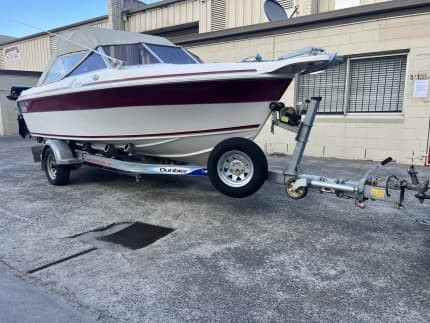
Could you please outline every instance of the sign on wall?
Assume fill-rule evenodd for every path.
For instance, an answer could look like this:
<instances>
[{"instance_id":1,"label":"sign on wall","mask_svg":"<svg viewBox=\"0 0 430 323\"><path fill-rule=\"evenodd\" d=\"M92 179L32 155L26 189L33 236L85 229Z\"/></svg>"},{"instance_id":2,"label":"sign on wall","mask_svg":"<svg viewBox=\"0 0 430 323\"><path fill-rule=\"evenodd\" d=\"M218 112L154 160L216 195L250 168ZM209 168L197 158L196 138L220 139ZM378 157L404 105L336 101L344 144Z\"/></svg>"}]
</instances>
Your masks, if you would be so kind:
<instances>
[{"instance_id":1,"label":"sign on wall","mask_svg":"<svg viewBox=\"0 0 430 323\"><path fill-rule=\"evenodd\" d=\"M415 80L414 83L414 90L413 94L414 98L425 98L428 96L429 84L429 80Z\"/></svg>"},{"instance_id":2,"label":"sign on wall","mask_svg":"<svg viewBox=\"0 0 430 323\"><path fill-rule=\"evenodd\" d=\"M3 49L4 53L4 61L7 62L18 60L21 58L20 54L20 50L18 45L13 45L15 46L6 47Z\"/></svg>"}]
</instances>

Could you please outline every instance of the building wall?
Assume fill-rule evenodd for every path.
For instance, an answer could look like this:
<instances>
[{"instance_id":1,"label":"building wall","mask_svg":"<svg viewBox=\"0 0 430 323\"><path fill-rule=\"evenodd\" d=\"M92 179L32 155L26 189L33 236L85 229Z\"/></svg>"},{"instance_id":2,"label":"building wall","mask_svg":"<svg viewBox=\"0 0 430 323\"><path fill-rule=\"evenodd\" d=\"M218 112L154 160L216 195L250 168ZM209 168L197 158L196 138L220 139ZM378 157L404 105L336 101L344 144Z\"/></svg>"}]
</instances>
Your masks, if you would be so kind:
<instances>
[{"instance_id":1,"label":"building wall","mask_svg":"<svg viewBox=\"0 0 430 323\"><path fill-rule=\"evenodd\" d=\"M134 13L128 17L126 24L126 30L134 32L143 32L168 27L194 22L198 22L203 12L200 11L206 11L208 6L210 6L210 1L202 2L199 0L188 0L184 1L178 2L172 4ZM202 27L202 31L206 29Z\"/></svg>"},{"instance_id":2,"label":"building wall","mask_svg":"<svg viewBox=\"0 0 430 323\"><path fill-rule=\"evenodd\" d=\"M268 20L264 12L264 0L185 0L180 2L176 2L134 13L128 17L126 25L126 30L137 32L142 32L194 22L199 22L199 32L202 33L226 29L267 22ZM298 15L306 15L311 14L314 4L314 0L280 0L286 9L294 5L299 5L300 9Z\"/></svg>"},{"instance_id":3,"label":"building wall","mask_svg":"<svg viewBox=\"0 0 430 323\"><path fill-rule=\"evenodd\" d=\"M317 29L294 33L190 47L188 48L207 62L239 61L245 57L259 53L265 58L272 59L306 46L313 45L325 48L330 52L337 52L341 55L363 54L399 50L409 50L406 87L403 112L396 115L381 114L377 115L356 114L352 115L319 115L312 133L306 154L316 156L379 160L391 155L400 162L423 162L427 149L427 140L429 128L430 106L429 98L413 98L413 82L409 75L424 74L430 75L430 33L430 14L378 20ZM277 152L291 153L294 146L294 135L278 128L272 136L268 123L256 141L269 153ZM292 84L282 100L293 107L295 97L294 84Z\"/></svg>"},{"instance_id":4,"label":"building wall","mask_svg":"<svg viewBox=\"0 0 430 323\"><path fill-rule=\"evenodd\" d=\"M15 72L1 72L0 75L0 136L9 135L16 135L18 132L17 118L17 114L15 108L16 105L14 101L9 101L6 97L9 93L12 85L24 85L33 86L37 82L39 75L36 74L32 75L16 75Z\"/></svg>"},{"instance_id":5,"label":"building wall","mask_svg":"<svg viewBox=\"0 0 430 323\"><path fill-rule=\"evenodd\" d=\"M19 40L10 44L0 46L0 70L13 70L36 71L40 72L43 71L48 62L52 52L55 50L56 44L55 37L48 34L44 34L27 39ZM4 56L4 52L6 48L10 48L12 46L18 46L20 55L19 59L7 61ZM86 26L88 25L101 28L108 28L109 24L107 19L80 25L78 26ZM70 28L71 31L74 28Z\"/></svg>"},{"instance_id":6,"label":"building wall","mask_svg":"<svg viewBox=\"0 0 430 323\"><path fill-rule=\"evenodd\" d=\"M378 3L383 2L390 1L392 0L315 0L315 5L317 6L316 11L321 12L325 12L333 10L337 9L336 8L353 6L358 5L366 5Z\"/></svg>"}]
</instances>

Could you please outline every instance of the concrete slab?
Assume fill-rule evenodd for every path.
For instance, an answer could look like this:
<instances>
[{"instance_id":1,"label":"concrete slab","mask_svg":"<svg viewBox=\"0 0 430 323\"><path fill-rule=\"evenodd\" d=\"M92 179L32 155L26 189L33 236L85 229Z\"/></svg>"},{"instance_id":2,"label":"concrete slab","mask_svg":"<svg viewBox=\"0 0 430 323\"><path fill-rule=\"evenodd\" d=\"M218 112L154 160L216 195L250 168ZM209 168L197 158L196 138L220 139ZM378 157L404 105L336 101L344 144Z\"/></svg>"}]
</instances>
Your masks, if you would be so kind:
<instances>
[{"instance_id":1,"label":"concrete slab","mask_svg":"<svg viewBox=\"0 0 430 323\"><path fill-rule=\"evenodd\" d=\"M62 297L78 309L88 310L104 322L232 321L430 321L430 226L420 224L424 220L430 221L430 203L420 205L409 196L406 209L402 210L370 202L365 210L357 209L351 201L311 192L304 200L294 201L287 198L281 185L266 183L256 195L239 200L226 197L215 191L206 178L145 176L140 184L132 178L87 167L72 173L70 185L63 187L50 186L38 164L32 164L29 147L34 143L16 138L0 138L0 237L2 244L0 258L42 289ZM172 228L174 232L143 249L118 252L100 249L52 266L31 275L24 273L38 266L81 252L92 246L71 236L115 223L139 221ZM347 176L363 172L370 162L308 159L302 165L307 170L333 175ZM405 166L391 165L389 169L403 174ZM271 165L283 163L282 159L270 158ZM430 168L419 168L423 173L430 174Z\"/></svg>"}]
</instances>

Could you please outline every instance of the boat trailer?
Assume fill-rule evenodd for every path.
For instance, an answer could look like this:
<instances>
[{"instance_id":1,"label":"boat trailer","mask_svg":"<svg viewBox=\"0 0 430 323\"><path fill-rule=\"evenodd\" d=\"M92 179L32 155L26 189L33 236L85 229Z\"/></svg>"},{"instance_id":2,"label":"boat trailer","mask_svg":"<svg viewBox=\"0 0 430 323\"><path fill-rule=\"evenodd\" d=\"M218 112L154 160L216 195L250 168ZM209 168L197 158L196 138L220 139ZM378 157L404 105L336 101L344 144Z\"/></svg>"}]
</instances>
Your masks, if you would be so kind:
<instances>
[{"instance_id":1,"label":"boat trailer","mask_svg":"<svg viewBox=\"0 0 430 323\"><path fill-rule=\"evenodd\" d=\"M415 196L421 204L430 197L427 193L429 189L429 179L420 182L413 164L408 169L409 181L392 175L385 179L370 174L377 169L393 161L391 156L373 167L361 178L357 180L328 178L320 175L306 174L301 170L300 165L315 119L321 99L321 97L313 97L307 101L308 105L303 122L302 120L302 111L287 107L281 102L274 102L270 104L272 123L271 129L273 133L276 126L296 133L296 146L289 165L280 175L287 194L291 199L299 199L304 198L310 188L318 189L321 193L331 193L341 198L353 199L358 207L364 208L366 200L375 200L394 203L398 208L403 205L406 190L415 191ZM84 164L100 167L112 171L134 176L138 182L143 174L161 175L210 176L206 167L183 164L175 164L170 161L163 163L156 163L154 159L140 160L117 158L111 154L107 156L95 151L85 144L73 143L55 139L47 139L42 146L32 147L34 162L41 162L42 167L46 172L48 179L53 185L64 185L68 180L70 169L79 167ZM128 154L132 156L132 147L128 147ZM46 158L48 149L53 153ZM244 197L252 193L234 197ZM108 144L105 152L110 149ZM63 172L59 172L63 166ZM44 141L40 137L40 142Z\"/></svg>"}]
</instances>

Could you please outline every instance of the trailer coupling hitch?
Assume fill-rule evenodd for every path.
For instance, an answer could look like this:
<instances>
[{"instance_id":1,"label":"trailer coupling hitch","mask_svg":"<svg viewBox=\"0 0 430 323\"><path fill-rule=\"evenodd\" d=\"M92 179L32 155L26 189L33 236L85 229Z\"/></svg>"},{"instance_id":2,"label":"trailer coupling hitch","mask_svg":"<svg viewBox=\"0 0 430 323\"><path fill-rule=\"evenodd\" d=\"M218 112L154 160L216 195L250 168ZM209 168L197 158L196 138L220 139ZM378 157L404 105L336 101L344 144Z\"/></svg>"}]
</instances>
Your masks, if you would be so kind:
<instances>
[{"instance_id":1,"label":"trailer coupling hitch","mask_svg":"<svg viewBox=\"0 0 430 323\"><path fill-rule=\"evenodd\" d=\"M402 208L406 190L418 192L414 195L421 204L427 199L430 199L430 195L426 194L429 189L429 178L422 182L421 183L417 175L418 173L413 165L409 166L407 172L411 181L404 179L400 179L395 175L390 175L385 181L379 177L370 177L370 173L382 166L394 161L391 157L388 157L379 164L369 170L363 178L359 181L359 185L357 187L357 200L362 203L369 199L395 203L398 207Z\"/></svg>"},{"instance_id":2,"label":"trailer coupling hitch","mask_svg":"<svg viewBox=\"0 0 430 323\"><path fill-rule=\"evenodd\" d=\"M414 165L410 165L407 171L410 179L410 183L407 179L399 179L396 175L392 175L388 177L385 183L385 194L386 196L383 200L391 202L395 202L398 206L402 206L405 196L405 191L408 190L418 192L414 195L420 203L423 203L425 199L430 199L430 195L426 194L429 189L429 178L421 183L417 175L418 173L415 169ZM380 164L383 166L393 160L390 158L385 160ZM374 179L370 178L371 179L367 179L367 185L371 185L374 184ZM396 195L393 199L392 192Z\"/></svg>"},{"instance_id":3,"label":"trailer coupling hitch","mask_svg":"<svg viewBox=\"0 0 430 323\"><path fill-rule=\"evenodd\" d=\"M408 169L408 173L411 179L411 182L410 189L416 190L418 194L415 194L415 197L420 201L418 202L423 203L425 199L430 199L430 195L425 193L429 190L429 179L426 180L422 183L420 183L417 175L418 173L413 165L411 165Z\"/></svg>"}]
</instances>

